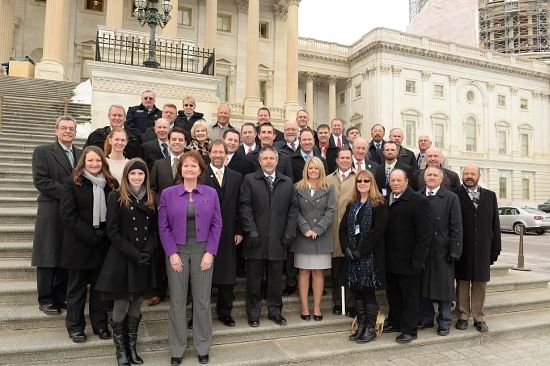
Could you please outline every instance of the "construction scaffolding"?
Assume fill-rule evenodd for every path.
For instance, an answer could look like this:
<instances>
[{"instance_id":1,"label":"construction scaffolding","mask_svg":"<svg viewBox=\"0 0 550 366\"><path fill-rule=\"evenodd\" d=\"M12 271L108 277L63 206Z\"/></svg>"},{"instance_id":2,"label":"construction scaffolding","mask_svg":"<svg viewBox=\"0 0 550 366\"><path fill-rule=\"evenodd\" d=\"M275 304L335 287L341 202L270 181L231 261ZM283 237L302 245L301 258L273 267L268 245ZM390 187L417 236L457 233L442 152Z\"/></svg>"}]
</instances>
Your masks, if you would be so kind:
<instances>
[{"instance_id":1,"label":"construction scaffolding","mask_svg":"<svg viewBox=\"0 0 550 366\"><path fill-rule=\"evenodd\" d=\"M549 30L548 17L550 13L550 0L479 0L479 17L480 47L500 52L516 54L523 53L535 53L550 52L549 42L550 34Z\"/></svg>"},{"instance_id":2,"label":"construction scaffolding","mask_svg":"<svg viewBox=\"0 0 550 366\"><path fill-rule=\"evenodd\" d=\"M415 15L419 14L422 9L430 0L409 0L409 22Z\"/></svg>"}]
</instances>

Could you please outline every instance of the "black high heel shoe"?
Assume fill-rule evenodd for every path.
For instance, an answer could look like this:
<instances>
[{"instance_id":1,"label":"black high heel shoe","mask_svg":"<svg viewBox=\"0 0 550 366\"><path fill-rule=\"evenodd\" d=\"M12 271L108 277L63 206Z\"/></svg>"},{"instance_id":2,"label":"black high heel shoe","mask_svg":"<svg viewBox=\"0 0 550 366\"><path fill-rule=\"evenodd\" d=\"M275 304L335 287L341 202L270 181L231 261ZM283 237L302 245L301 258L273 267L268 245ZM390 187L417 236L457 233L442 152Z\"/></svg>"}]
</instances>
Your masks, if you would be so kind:
<instances>
[{"instance_id":1,"label":"black high heel shoe","mask_svg":"<svg viewBox=\"0 0 550 366\"><path fill-rule=\"evenodd\" d=\"M301 314L301 319L307 321L311 320L311 316L310 314L304 315L306 314Z\"/></svg>"},{"instance_id":2,"label":"black high heel shoe","mask_svg":"<svg viewBox=\"0 0 550 366\"><path fill-rule=\"evenodd\" d=\"M323 316L322 314L318 315L315 315L314 313L313 318L316 321L321 321L323 320Z\"/></svg>"}]
</instances>

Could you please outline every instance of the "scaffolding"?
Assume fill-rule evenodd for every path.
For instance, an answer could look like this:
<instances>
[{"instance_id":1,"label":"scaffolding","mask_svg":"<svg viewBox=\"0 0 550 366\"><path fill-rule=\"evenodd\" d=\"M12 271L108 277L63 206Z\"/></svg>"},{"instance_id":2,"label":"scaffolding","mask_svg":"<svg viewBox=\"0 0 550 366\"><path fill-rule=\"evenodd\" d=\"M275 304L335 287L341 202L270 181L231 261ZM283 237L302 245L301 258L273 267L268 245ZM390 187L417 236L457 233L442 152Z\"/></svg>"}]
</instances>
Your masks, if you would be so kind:
<instances>
[{"instance_id":1,"label":"scaffolding","mask_svg":"<svg viewBox=\"0 0 550 366\"><path fill-rule=\"evenodd\" d=\"M409 0L409 21L411 21L413 17L420 13L423 8L430 0Z\"/></svg>"},{"instance_id":2,"label":"scaffolding","mask_svg":"<svg viewBox=\"0 0 550 366\"><path fill-rule=\"evenodd\" d=\"M550 12L550 0L479 0L479 21L480 43L481 47L504 53L518 54L523 53L537 53L550 52L548 41L550 37L547 17Z\"/></svg>"}]
</instances>

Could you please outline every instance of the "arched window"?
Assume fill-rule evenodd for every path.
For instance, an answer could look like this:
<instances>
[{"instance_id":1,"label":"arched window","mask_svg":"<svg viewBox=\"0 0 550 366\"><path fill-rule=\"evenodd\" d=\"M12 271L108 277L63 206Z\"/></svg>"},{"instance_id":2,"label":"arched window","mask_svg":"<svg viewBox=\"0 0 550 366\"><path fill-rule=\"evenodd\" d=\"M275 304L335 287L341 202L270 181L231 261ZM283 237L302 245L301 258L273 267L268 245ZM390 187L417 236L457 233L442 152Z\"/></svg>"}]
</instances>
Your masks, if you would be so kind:
<instances>
[{"instance_id":1,"label":"arched window","mask_svg":"<svg viewBox=\"0 0 550 366\"><path fill-rule=\"evenodd\" d=\"M464 124L465 151L473 152L477 152L477 131L476 120L472 117L467 117L467 118Z\"/></svg>"}]
</instances>

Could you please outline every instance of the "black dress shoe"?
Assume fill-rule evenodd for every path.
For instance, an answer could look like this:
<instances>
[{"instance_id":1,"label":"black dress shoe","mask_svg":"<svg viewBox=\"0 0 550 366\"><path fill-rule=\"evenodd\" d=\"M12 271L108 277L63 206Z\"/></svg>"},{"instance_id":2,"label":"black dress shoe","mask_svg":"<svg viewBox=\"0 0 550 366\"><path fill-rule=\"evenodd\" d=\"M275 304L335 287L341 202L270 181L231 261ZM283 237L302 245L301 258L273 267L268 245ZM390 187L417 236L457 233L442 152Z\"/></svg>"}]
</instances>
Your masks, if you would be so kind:
<instances>
[{"instance_id":1,"label":"black dress shoe","mask_svg":"<svg viewBox=\"0 0 550 366\"><path fill-rule=\"evenodd\" d=\"M399 327L396 327L391 324L386 324L388 325L384 325L383 329L383 333L387 333L398 332L400 331Z\"/></svg>"},{"instance_id":2,"label":"black dress shoe","mask_svg":"<svg viewBox=\"0 0 550 366\"><path fill-rule=\"evenodd\" d=\"M39 304L39 310L48 315L55 315L60 314L60 310L58 306L53 304Z\"/></svg>"},{"instance_id":3,"label":"black dress shoe","mask_svg":"<svg viewBox=\"0 0 550 366\"><path fill-rule=\"evenodd\" d=\"M268 315L268 319L271 320L277 324L281 326L283 326L287 324L287 322L285 318L281 315L280 314L277 314L273 315Z\"/></svg>"},{"instance_id":4,"label":"black dress shoe","mask_svg":"<svg viewBox=\"0 0 550 366\"><path fill-rule=\"evenodd\" d=\"M400 335L396 337L395 341L398 343L402 344L409 343L413 340L417 339L417 336L406 333L401 333Z\"/></svg>"},{"instance_id":5,"label":"black dress shoe","mask_svg":"<svg viewBox=\"0 0 550 366\"><path fill-rule=\"evenodd\" d=\"M294 286L286 286L282 293L282 295L288 296L294 294L296 290L296 287Z\"/></svg>"},{"instance_id":6,"label":"black dress shoe","mask_svg":"<svg viewBox=\"0 0 550 366\"><path fill-rule=\"evenodd\" d=\"M206 355L198 355L198 360L200 364L207 364L209 361L209 356L208 354Z\"/></svg>"},{"instance_id":7,"label":"black dress shoe","mask_svg":"<svg viewBox=\"0 0 550 366\"><path fill-rule=\"evenodd\" d=\"M468 320L458 319L455 325L455 328L461 330L466 330L468 327Z\"/></svg>"},{"instance_id":8,"label":"black dress shoe","mask_svg":"<svg viewBox=\"0 0 550 366\"><path fill-rule=\"evenodd\" d=\"M439 328L438 331L438 335L442 336L446 336L449 335L449 328Z\"/></svg>"},{"instance_id":9,"label":"black dress shoe","mask_svg":"<svg viewBox=\"0 0 550 366\"><path fill-rule=\"evenodd\" d=\"M99 338L103 340L111 339L111 332L107 329L101 329L97 330L94 330L93 334L98 335Z\"/></svg>"},{"instance_id":10,"label":"black dress shoe","mask_svg":"<svg viewBox=\"0 0 550 366\"><path fill-rule=\"evenodd\" d=\"M61 310L67 310L67 303L65 302L60 303L56 304L57 307Z\"/></svg>"},{"instance_id":11,"label":"black dress shoe","mask_svg":"<svg viewBox=\"0 0 550 366\"><path fill-rule=\"evenodd\" d=\"M235 322L233 318L231 316L227 316L219 319L225 326L229 327L233 327L235 326Z\"/></svg>"},{"instance_id":12,"label":"black dress shoe","mask_svg":"<svg viewBox=\"0 0 550 366\"><path fill-rule=\"evenodd\" d=\"M248 323L250 327L259 327L259 320L249 320Z\"/></svg>"},{"instance_id":13,"label":"black dress shoe","mask_svg":"<svg viewBox=\"0 0 550 366\"><path fill-rule=\"evenodd\" d=\"M321 321L323 320L323 316L322 314L316 315L314 313L313 318L316 321Z\"/></svg>"},{"instance_id":14,"label":"black dress shoe","mask_svg":"<svg viewBox=\"0 0 550 366\"><path fill-rule=\"evenodd\" d=\"M357 314L356 313L355 309L353 308L348 308L346 311L346 316L351 318L355 318Z\"/></svg>"},{"instance_id":15,"label":"black dress shoe","mask_svg":"<svg viewBox=\"0 0 550 366\"><path fill-rule=\"evenodd\" d=\"M304 315L306 314L301 314L301 319L307 321L311 320L311 318L310 314Z\"/></svg>"},{"instance_id":16,"label":"black dress shoe","mask_svg":"<svg viewBox=\"0 0 550 366\"><path fill-rule=\"evenodd\" d=\"M170 361L170 365L172 366L176 366L180 365L182 361L182 357L171 357Z\"/></svg>"},{"instance_id":17,"label":"black dress shoe","mask_svg":"<svg viewBox=\"0 0 550 366\"><path fill-rule=\"evenodd\" d=\"M477 331L484 333L489 331L489 329L486 323L487 322L482 321L480 322L474 322L474 325Z\"/></svg>"},{"instance_id":18,"label":"black dress shoe","mask_svg":"<svg viewBox=\"0 0 550 366\"><path fill-rule=\"evenodd\" d=\"M341 308L341 306L334 306L332 310L332 313L335 315L342 315Z\"/></svg>"},{"instance_id":19,"label":"black dress shoe","mask_svg":"<svg viewBox=\"0 0 550 366\"><path fill-rule=\"evenodd\" d=\"M434 323L429 324L425 324L421 323L417 325L417 330L423 330L429 328L434 328Z\"/></svg>"},{"instance_id":20,"label":"black dress shoe","mask_svg":"<svg viewBox=\"0 0 550 366\"><path fill-rule=\"evenodd\" d=\"M78 343L83 343L87 341L87 337L84 332L80 331L75 332L69 333L69 336L73 342Z\"/></svg>"}]
</instances>

